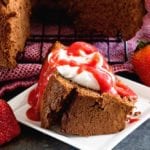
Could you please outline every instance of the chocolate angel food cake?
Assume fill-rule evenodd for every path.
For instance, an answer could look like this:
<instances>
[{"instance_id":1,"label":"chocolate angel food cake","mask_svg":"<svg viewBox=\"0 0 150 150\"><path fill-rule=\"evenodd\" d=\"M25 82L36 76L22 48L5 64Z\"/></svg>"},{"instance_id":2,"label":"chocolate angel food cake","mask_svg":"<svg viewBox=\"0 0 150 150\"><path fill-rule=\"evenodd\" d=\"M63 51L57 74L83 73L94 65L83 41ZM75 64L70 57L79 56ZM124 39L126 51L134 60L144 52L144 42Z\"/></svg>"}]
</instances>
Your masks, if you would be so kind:
<instances>
[{"instance_id":1,"label":"chocolate angel food cake","mask_svg":"<svg viewBox=\"0 0 150 150\"><path fill-rule=\"evenodd\" d=\"M42 128L50 128L54 125L59 125L61 131L68 134L87 136L90 135L107 134L119 132L125 128L127 116L131 113L134 107L137 97L135 93L128 87L117 78L113 73L111 67L107 63L105 59L99 52L96 47L84 42L76 42L70 45L71 46L66 46L58 42L56 42L52 48L43 66L38 83L37 87L30 93L28 100L30 107L27 112L27 115L29 119L37 121L40 120Z\"/></svg>"},{"instance_id":2,"label":"chocolate angel food cake","mask_svg":"<svg viewBox=\"0 0 150 150\"><path fill-rule=\"evenodd\" d=\"M38 7L37 12L40 7L44 7L48 9L57 8L60 10L65 10L67 11L67 15L70 16L75 26L75 28L78 32L87 33L98 33L111 37L115 37L118 35L117 34L121 33L123 38L126 40L132 38L142 25L142 20L145 13L144 0L116 0L115 2L111 0L99 0L101 1L93 0L94 1L88 0L62 0L56 1L50 0L52 1L45 0L39 1L41 0L35 0L34 3L34 8Z\"/></svg>"},{"instance_id":3,"label":"chocolate angel food cake","mask_svg":"<svg viewBox=\"0 0 150 150\"><path fill-rule=\"evenodd\" d=\"M0 67L8 67L10 68L16 65L16 56L18 52L23 50L26 40L30 33L29 31L30 23L29 25L30 9L31 5L29 0L0 0Z\"/></svg>"},{"instance_id":4,"label":"chocolate angel food cake","mask_svg":"<svg viewBox=\"0 0 150 150\"><path fill-rule=\"evenodd\" d=\"M31 5L29 0L0 0L0 27L1 25L0 32L0 66L7 67L14 67L16 63L16 56L17 52L23 50L26 40L29 34L29 25L30 11L31 11L30 7L32 6L33 10L42 14L40 9L45 10L49 10L45 12L47 12L56 10L58 12L63 9L62 13L65 13L63 20L64 19L69 17L74 25L77 32L83 33L87 33L91 34L96 33L111 37L116 37L120 32L125 40L131 39L140 28L142 24L142 20L145 13L144 0L116 0L115 2L111 0L100 1L94 0L93 1L89 0L56 0L58 1L50 0L31 0ZM44 13L42 17L46 16L48 15Z\"/></svg>"}]
</instances>

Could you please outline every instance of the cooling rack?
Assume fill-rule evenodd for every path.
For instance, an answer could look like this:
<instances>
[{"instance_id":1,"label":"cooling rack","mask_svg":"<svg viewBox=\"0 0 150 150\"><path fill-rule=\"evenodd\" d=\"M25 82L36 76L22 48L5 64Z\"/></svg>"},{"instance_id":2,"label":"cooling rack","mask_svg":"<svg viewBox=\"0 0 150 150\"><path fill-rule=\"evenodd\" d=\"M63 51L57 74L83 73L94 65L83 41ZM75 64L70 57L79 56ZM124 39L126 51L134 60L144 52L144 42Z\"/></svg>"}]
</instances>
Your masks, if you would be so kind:
<instances>
[{"instance_id":1,"label":"cooling rack","mask_svg":"<svg viewBox=\"0 0 150 150\"><path fill-rule=\"evenodd\" d=\"M32 24L32 30L33 28L31 35L27 41L27 45L29 43L40 43L41 45L39 50L41 55L44 43L54 43L55 41L59 41L65 44L69 44L75 41L84 41L92 43L103 42L101 43L106 43L107 51L108 62L111 64L121 64L127 61L128 57L127 56L128 51L127 50L127 42L122 39L121 34L116 35L116 37L114 38L110 38L101 34L94 34L96 33L88 34L84 34L77 32L76 31L72 26L62 24L58 24L36 23L37 24ZM110 58L110 45L113 43L121 43L123 44L123 48L122 50L124 55L124 59L117 61L112 61ZM38 33L37 31L38 29Z\"/></svg>"},{"instance_id":2,"label":"cooling rack","mask_svg":"<svg viewBox=\"0 0 150 150\"><path fill-rule=\"evenodd\" d=\"M73 27L71 17L70 19L66 13L66 11L58 9L50 9L52 10L47 9L43 9L43 7L38 9L38 11L34 11L31 29L31 35L28 40L27 43L40 43L41 45L39 50L42 57L42 52L44 43L54 43L55 41L59 41L65 44L69 44L75 41L84 41L92 43L92 44L98 42L105 43L106 47L106 55L110 64L121 64L127 61L128 57L127 44L122 38L121 33L118 33L115 38L110 38L101 34L93 33L89 34L85 34L75 31L77 30ZM123 59L115 61L111 59L110 54L111 56L111 50L110 48L112 43L121 43L123 48L122 49Z\"/></svg>"}]
</instances>

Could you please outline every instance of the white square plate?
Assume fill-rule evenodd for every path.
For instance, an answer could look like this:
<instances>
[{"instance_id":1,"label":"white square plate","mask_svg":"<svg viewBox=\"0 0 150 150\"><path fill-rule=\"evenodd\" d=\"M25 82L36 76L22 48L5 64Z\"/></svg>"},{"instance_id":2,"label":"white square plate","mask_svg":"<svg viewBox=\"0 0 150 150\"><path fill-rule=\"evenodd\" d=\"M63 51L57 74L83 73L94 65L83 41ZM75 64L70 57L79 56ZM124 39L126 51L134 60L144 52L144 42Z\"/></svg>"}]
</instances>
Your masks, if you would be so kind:
<instances>
[{"instance_id":1,"label":"white square plate","mask_svg":"<svg viewBox=\"0 0 150 150\"><path fill-rule=\"evenodd\" d=\"M140 115L140 120L134 123L130 124L128 124L124 130L120 132L115 134L105 135L92 136L86 137L76 136L72 136L60 133L56 128L54 128L50 130L44 129L40 127L40 122L36 122L29 120L26 116L26 110L30 107L27 103L27 98L29 93L36 85L33 86L26 90L25 91L9 101L9 103L13 110L16 116L17 120L23 124L32 128L36 130L66 143L80 149L89 150L101 150L99 149L107 150L111 149L115 146L124 138L144 122L150 117L150 88L129 80L121 77L121 80L125 83L137 93L138 97L138 101L136 104L137 110L142 112L141 117Z\"/></svg>"}]
</instances>

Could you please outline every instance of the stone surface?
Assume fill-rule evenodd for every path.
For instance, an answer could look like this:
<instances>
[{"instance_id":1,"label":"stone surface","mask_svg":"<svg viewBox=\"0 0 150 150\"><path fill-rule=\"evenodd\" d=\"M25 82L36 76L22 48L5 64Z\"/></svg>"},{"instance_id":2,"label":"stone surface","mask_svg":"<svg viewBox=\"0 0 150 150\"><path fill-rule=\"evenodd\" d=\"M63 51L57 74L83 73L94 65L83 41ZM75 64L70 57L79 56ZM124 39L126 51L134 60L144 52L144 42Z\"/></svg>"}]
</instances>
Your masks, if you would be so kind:
<instances>
[{"instance_id":1,"label":"stone surface","mask_svg":"<svg viewBox=\"0 0 150 150\"><path fill-rule=\"evenodd\" d=\"M113 150L150 150L150 119L148 120L142 124L142 125L129 135L114 148Z\"/></svg>"},{"instance_id":2,"label":"stone surface","mask_svg":"<svg viewBox=\"0 0 150 150\"><path fill-rule=\"evenodd\" d=\"M7 144L1 147L0 148L0 149L5 150L46 150L76 150L76 148L74 148L68 145L41 133L39 133L39 132L29 128L22 125L22 133L19 137ZM150 150L150 119L149 119L132 133L128 136L116 146L113 150Z\"/></svg>"}]
</instances>

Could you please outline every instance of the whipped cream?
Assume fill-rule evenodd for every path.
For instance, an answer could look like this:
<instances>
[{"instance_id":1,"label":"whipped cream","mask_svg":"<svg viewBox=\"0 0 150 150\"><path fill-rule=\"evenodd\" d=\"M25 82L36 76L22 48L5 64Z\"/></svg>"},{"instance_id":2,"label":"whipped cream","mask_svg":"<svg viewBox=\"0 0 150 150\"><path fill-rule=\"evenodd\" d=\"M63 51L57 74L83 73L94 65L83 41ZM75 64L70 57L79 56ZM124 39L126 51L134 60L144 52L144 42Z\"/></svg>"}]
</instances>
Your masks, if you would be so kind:
<instances>
[{"instance_id":1,"label":"whipped cream","mask_svg":"<svg viewBox=\"0 0 150 150\"><path fill-rule=\"evenodd\" d=\"M100 90L100 89L99 85L97 81L90 72L86 71L84 71L78 74L77 72L79 68L80 67L72 67L68 65L63 65L65 66L59 66L57 67L57 71L65 78L70 80L82 86L95 90Z\"/></svg>"},{"instance_id":2,"label":"whipped cream","mask_svg":"<svg viewBox=\"0 0 150 150\"><path fill-rule=\"evenodd\" d=\"M81 48L79 55L77 56L72 55L68 55L67 50L60 48L62 49L59 49L57 56L56 69L59 73L61 75L65 78L70 80L82 86L95 90L101 90L101 87L94 75L89 71L85 69L85 70L83 69L80 73L79 71L81 66L87 64L91 62L94 57L97 57L98 61L96 63L94 67L95 68L98 70L101 70L106 77L107 75L108 82L115 82L115 78L113 74L107 69L109 68L107 63L105 61L105 67L103 67L104 65L104 59L102 55L97 51L89 54L86 54ZM76 65L74 66L69 65L71 64L59 64L60 61L62 61L65 60L66 62L70 62L72 61L76 63ZM51 58L53 57L53 53L49 53L51 54L48 57L48 61L52 61ZM110 80L112 81L109 81Z\"/></svg>"}]
</instances>

